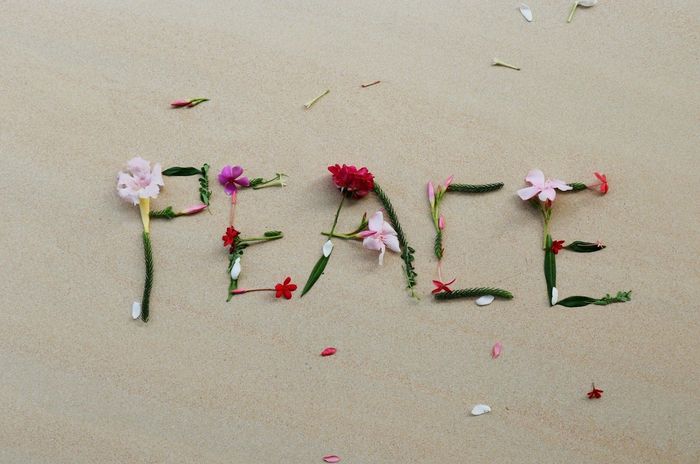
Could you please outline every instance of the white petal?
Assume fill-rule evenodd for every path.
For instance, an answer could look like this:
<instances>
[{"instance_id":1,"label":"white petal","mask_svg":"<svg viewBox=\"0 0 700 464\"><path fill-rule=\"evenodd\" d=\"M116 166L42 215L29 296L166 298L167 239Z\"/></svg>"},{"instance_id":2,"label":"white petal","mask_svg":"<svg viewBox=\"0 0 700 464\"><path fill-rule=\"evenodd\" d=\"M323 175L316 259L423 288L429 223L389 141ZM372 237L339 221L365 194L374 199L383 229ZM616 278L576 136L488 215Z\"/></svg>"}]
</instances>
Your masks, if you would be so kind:
<instances>
[{"instance_id":1,"label":"white petal","mask_svg":"<svg viewBox=\"0 0 700 464\"><path fill-rule=\"evenodd\" d=\"M597 0L578 0L578 5L580 6L587 7L591 7L597 4Z\"/></svg>"},{"instance_id":2,"label":"white petal","mask_svg":"<svg viewBox=\"0 0 700 464\"><path fill-rule=\"evenodd\" d=\"M237 280L241 271L241 269L240 258L236 258L232 267L230 275L233 280Z\"/></svg>"},{"instance_id":3,"label":"white petal","mask_svg":"<svg viewBox=\"0 0 700 464\"><path fill-rule=\"evenodd\" d=\"M553 287L552 290L551 304L555 306L558 301L558 291L556 287Z\"/></svg>"},{"instance_id":4,"label":"white petal","mask_svg":"<svg viewBox=\"0 0 700 464\"><path fill-rule=\"evenodd\" d=\"M533 18L532 12L529 6L524 3L520 5L519 9L521 13L528 22L532 22Z\"/></svg>"},{"instance_id":5,"label":"white petal","mask_svg":"<svg viewBox=\"0 0 700 464\"><path fill-rule=\"evenodd\" d=\"M495 297L492 295L484 295L475 300L476 305L481 306L485 306L490 304L494 301Z\"/></svg>"},{"instance_id":6,"label":"white petal","mask_svg":"<svg viewBox=\"0 0 700 464\"><path fill-rule=\"evenodd\" d=\"M487 413L491 412L491 408L487 405L483 404L478 404L473 407L471 414L474 416L478 416Z\"/></svg>"},{"instance_id":7,"label":"white petal","mask_svg":"<svg viewBox=\"0 0 700 464\"><path fill-rule=\"evenodd\" d=\"M329 241L325 242L322 249L324 258L325 257L329 257L330 256L333 249L333 244L331 240L327 240Z\"/></svg>"},{"instance_id":8,"label":"white petal","mask_svg":"<svg viewBox=\"0 0 700 464\"><path fill-rule=\"evenodd\" d=\"M132 305L131 315L134 320L139 319L141 316L141 303L137 301L134 301Z\"/></svg>"}]
</instances>

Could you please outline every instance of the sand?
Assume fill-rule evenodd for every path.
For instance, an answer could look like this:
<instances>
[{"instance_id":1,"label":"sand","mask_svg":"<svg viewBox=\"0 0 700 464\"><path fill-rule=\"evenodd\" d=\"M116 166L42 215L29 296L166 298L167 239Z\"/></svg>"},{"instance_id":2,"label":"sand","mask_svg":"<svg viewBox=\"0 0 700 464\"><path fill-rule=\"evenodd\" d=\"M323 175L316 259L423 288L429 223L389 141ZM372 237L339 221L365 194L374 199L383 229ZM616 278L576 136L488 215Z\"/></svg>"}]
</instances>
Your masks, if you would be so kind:
<instances>
[{"instance_id":1,"label":"sand","mask_svg":"<svg viewBox=\"0 0 700 464\"><path fill-rule=\"evenodd\" d=\"M700 459L698 209L699 5L690 1L602 1L565 24L569 1L528 0L536 20L528 24L516 9L518 2L421 2L377 1L234 2L221 0L156 2L5 1L0 16L0 151L2 158L0 365L0 463L314 463L332 452L348 463L604 463L697 463ZM135 155L170 166L242 164L251 176L290 175L287 188L241 192L236 225L246 234L281 228L286 238L248 251L241 286L270 286L288 274L301 285L316 260L339 199L325 168L336 161L368 166L392 198L415 251L421 301L406 296L398 255L387 255L383 268L359 243L338 242L325 276L307 296L281 302L262 292L225 302L227 257L220 240L228 218L227 199L216 184L210 213L152 224L156 271L149 324L130 320L131 302L141 296L143 270L139 212L116 197L115 174ZM591 182L593 170L607 173L612 191L604 197L588 191L561 199L552 225L556 239L603 240L609 248L593 255L559 254L559 292L596 295L632 289L632 303L564 310L547 306L538 216L514 195L532 166L566 180ZM438 305L429 296L436 263L431 253L433 234L424 192L426 180L440 181L452 173L458 182L505 182L503 191L480 196L448 197L443 207L447 220L445 270L461 286L497 285L512 290L516 299L479 308L470 299ZM195 179L170 179L154 206L184 206L197 200ZM340 230L351 230L363 212L379 208L376 198L351 203L341 214ZM194 110L169 110L171 99L211 97ZM479 402L492 406L491 414L472 418L468 411ZM585 398L593 380L606 393L596 402ZM307 112L302 105L327 88L332 91ZM494 57L522 67L521 71L489 66ZM491 345L499 339L505 347L499 360L490 359ZM339 348L332 358L318 356L326 345ZM383 83L362 90L360 84L376 80Z\"/></svg>"}]
</instances>

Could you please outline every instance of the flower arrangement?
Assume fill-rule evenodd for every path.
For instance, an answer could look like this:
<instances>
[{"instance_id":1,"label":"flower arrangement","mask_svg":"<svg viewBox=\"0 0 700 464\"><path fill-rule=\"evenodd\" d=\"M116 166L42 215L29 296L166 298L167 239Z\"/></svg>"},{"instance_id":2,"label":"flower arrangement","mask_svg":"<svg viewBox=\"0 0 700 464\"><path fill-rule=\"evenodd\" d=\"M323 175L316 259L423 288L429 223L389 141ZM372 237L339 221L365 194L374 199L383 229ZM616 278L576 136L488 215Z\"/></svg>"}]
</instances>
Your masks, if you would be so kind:
<instances>
[{"instance_id":1,"label":"flower arrangement","mask_svg":"<svg viewBox=\"0 0 700 464\"><path fill-rule=\"evenodd\" d=\"M230 205L229 224L222 238L223 246L228 249L229 263L227 271L230 277L228 291L227 301L230 301L233 296L251 292L266 291L276 291L280 294L276 297L284 296L287 300L291 298L291 292L296 289L296 285L290 283L291 277L282 284L278 284L274 289L238 289L238 282L241 271L241 259L245 249L250 245L279 239L283 238L283 233L277 230L267 231L260 237L242 237L239 231L234 227L235 217L235 208L237 204L238 192L245 188L260 189L275 186L285 186L284 178L287 176L278 172L275 177L268 180L260 178L250 179L244 175L244 169L240 166L232 166L228 165L223 167L218 176L218 181L223 187L226 194L231 198Z\"/></svg>"},{"instance_id":2,"label":"flower arrangement","mask_svg":"<svg viewBox=\"0 0 700 464\"><path fill-rule=\"evenodd\" d=\"M580 296L572 296L560 300L556 282L556 255L563 249L580 253L588 253L601 250L606 247L600 241L590 242L575 241L564 247L565 240L553 240L550 231L550 227L557 191L564 192L576 192L590 189L605 195L609 190L607 176L598 172L594 173L598 181L588 185L580 182L569 183L556 179L546 179L543 172L538 169L532 169L524 179L530 185L517 191L518 196L523 200L529 202L541 212L543 219L543 249L545 253L544 270L550 306L559 305L567 307L579 307L591 304L600 305L630 301L631 297L631 291L624 292L620 291L614 296L609 295L599 298Z\"/></svg>"},{"instance_id":3,"label":"flower arrangement","mask_svg":"<svg viewBox=\"0 0 700 464\"><path fill-rule=\"evenodd\" d=\"M413 267L414 251L408 244L393 207L388 197L374 180L374 176L366 167L358 168L354 165L336 164L328 167L335 185L341 193L341 200L335 215L331 230L321 234L328 237L322 248L322 255L313 268L301 293L302 297L310 290L323 273L330 258L334 245L331 239L336 238L348 240L362 240L364 247L370 250L379 251L379 264L382 265L386 249L400 253L402 258L409 289L412 296L417 297L414 290L416 274ZM341 210L346 199L360 199L366 196L373 191L382 204L390 222L385 221L383 211L377 211L368 221L365 213L359 225L353 232L343 234L335 232Z\"/></svg>"},{"instance_id":4,"label":"flower arrangement","mask_svg":"<svg viewBox=\"0 0 700 464\"><path fill-rule=\"evenodd\" d=\"M117 186L118 195L124 200L134 205L139 205L140 213L143 226L142 240L143 240L146 272L143 295L141 302L134 302L132 306L132 317L136 319L141 318L144 322L148 322L150 296L153 280L153 265L152 246L150 236L150 200L158 196L160 189L164 185L161 170L161 165L157 163L151 168L150 162L136 156L127 163L127 170L118 173Z\"/></svg>"},{"instance_id":5,"label":"flower arrangement","mask_svg":"<svg viewBox=\"0 0 700 464\"><path fill-rule=\"evenodd\" d=\"M445 217L441 214L440 209L441 204L448 192L463 193L482 193L500 190L505 184L501 183L479 184L453 184L454 176L449 176L444 183L436 188L432 180L428 183L427 190L432 222L436 233L433 248L434 254L438 261L436 273L438 278L432 281L435 288L431 292L436 300L450 300L459 298L480 297L477 301L478 305L490 304L496 296L505 299L512 299L513 295L509 291L493 287L478 287L453 290L449 287L457 280L455 278L446 283L442 274L442 262L444 255L443 236L446 225Z\"/></svg>"}]
</instances>

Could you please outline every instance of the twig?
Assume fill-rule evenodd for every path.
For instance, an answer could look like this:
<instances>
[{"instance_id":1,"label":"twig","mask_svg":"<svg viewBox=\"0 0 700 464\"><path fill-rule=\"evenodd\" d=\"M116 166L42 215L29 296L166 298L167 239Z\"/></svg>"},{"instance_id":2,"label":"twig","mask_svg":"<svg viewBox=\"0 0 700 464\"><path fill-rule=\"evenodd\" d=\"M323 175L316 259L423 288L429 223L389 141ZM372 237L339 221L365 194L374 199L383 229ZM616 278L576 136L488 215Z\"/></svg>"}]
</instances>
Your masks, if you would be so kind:
<instances>
[{"instance_id":1,"label":"twig","mask_svg":"<svg viewBox=\"0 0 700 464\"><path fill-rule=\"evenodd\" d=\"M304 106L306 109L310 109L316 102L324 96L328 94L331 91L328 89L310 101L305 104Z\"/></svg>"}]
</instances>

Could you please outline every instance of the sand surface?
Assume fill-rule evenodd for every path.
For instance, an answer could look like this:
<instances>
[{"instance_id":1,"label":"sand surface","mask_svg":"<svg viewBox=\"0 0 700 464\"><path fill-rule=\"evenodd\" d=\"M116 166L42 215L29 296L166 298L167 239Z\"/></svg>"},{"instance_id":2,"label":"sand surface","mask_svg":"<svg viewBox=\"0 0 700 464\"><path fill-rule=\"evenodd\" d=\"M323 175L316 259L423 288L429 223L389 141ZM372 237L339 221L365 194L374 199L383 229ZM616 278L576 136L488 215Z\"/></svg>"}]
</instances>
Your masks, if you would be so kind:
<instances>
[{"instance_id":1,"label":"sand surface","mask_svg":"<svg viewBox=\"0 0 700 464\"><path fill-rule=\"evenodd\" d=\"M699 216L698 134L699 4L693 1L602 1L565 24L569 0L528 0L536 20L527 24L511 1L298 1L294 2L186 1L0 1L0 155L2 159L0 267L0 463L314 463L332 452L348 463L696 463L700 461ZM284 230L286 238L248 251L241 286L269 286L289 274L301 285L316 260L339 199L325 168L336 161L368 166L392 198L415 251L421 302L406 296L398 255L387 255L384 267L358 243L338 242L325 276L307 296L283 302L260 292L225 303L227 258L220 240L228 218L227 198L216 184L210 213L151 225L157 273L148 325L130 320L131 302L141 296L143 270L139 212L116 197L115 174L135 155L170 166L242 164L253 177L289 173L287 188L241 192L236 225L250 236L269 228ZM602 307L548 308L543 272L539 217L513 194L532 166L567 181L592 181L595 169L608 174L610 194L580 193L560 201L553 222L554 238L605 241L606 251L589 255L559 254L559 289L563 296L633 290L633 302ZM448 197L445 272L461 286L497 285L513 291L516 299L479 308L467 300L438 305L428 296L436 267L424 183L454 174L458 182L506 182L502 191L481 196ZM154 206L184 206L196 201L196 179L170 179ZM370 197L344 208L339 229L351 230L363 212L379 208ZM213 100L191 110L170 110L170 100L203 96ZM493 413L475 418L468 413L477 402L491 405ZM522 72L489 66L494 56L522 67ZM600 401L585 399L592 380L606 392ZM327 88L332 91L307 112L301 105ZM499 339L505 347L499 360L490 359L490 347ZM329 344L339 349L333 358L317 356ZM364 90L359 85L379 79L381 84Z\"/></svg>"}]
</instances>

